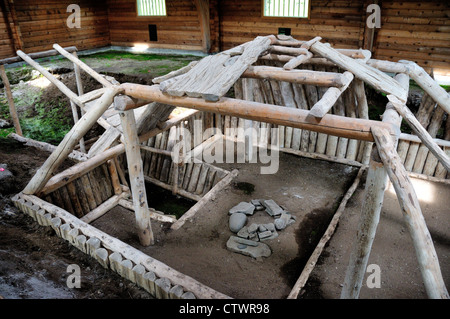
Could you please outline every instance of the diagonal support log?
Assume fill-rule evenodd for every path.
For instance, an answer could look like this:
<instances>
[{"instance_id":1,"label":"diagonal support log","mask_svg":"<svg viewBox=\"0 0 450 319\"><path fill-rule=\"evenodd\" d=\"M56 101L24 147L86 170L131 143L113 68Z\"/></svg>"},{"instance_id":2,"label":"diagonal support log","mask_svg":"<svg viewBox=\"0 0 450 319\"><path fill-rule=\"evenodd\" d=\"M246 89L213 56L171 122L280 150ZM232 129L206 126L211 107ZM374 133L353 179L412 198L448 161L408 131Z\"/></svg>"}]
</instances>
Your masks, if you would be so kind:
<instances>
[{"instance_id":1,"label":"diagonal support log","mask_svg":"<svg viewBox=\"0 0 450 319\"><path fill-rule=\"evenodd\" d=\"M57 169L73 150L75 146L79 141L96 122L99 117L109 108L113 101L114 96L118 94L123 90L119 87L113 87L107 89L104 94L88 112L84 115L80 119L65 136L64 138L55 150L38 170L23 191L24 194L35 194L40 191L51 177L53 173Z\"/></svg>"},{"instance_id":2,"label":"diagonal support log","mask_svg":"<svg viewBox=\"0 0 450 319\"><path fill-rule=\"evenodd\" d=\"M309 113L310 115L320 119L324 117L329 111L347 88L355 76L351 73L347 71L343 74L346 80L343 86L339 88L332 87L327 90L322 97L318 102L314 104Z\"/></svg>"},{"instance_id":3,"label":"diagonal support log","mask_svg":"<svg viewBox=\"0 0 450 319\"><path fill-rule=\"evenodd\" d=\"M387 94L392 94L406 102L407 96L407 91L395 80L388 75L381 71L364 63L360 63L360 62L347 56L332 48L329 44L325 44L320 42L317 42L311 45L310 51L323 57L333 62L340 67L353 73L358 78L375 88Z\"/></svg>"},{"instance_id":4,"label":"diagonal support log","mask_svg":"<svg viewBox=\"0 0 450 319\"><path fill-rule=\"evenodd\" d=\"M51 82L63 93L72 101L76 104L81 108L83 107L83 103L80 100L77 94L76 94L72 91L60 81L57 79L44 68L32 59L26 54L20 50L18 50L17 53L22 59L37 70Z\"/></svg>"},{"instance_id":5,"label":"diagonal support log","mask_svg":"<svg viewBox=\"0 0 450 319\"><path fill-rule=\"evenodd\" d=\"M104 86L107 87L111 87L114 85L111 83L102 76L87 65L76 57L65 50L60 46L58 44L54 44L53 47L56 50L62 55L71 61L78 66L95 79Z\"/></svg>"},{"instance_id":6,"label":"diagonal support log","mask_svg":"<svg viewBox=\"0 0 450 319\"><path fill-rule=\"evenodd\" d=\"M425 222L416 193L400 158L397 153L391 136L384 130L373 126L372 131L378 150L379 155L396 192L405 222L412 238L427 293L430 298L436 299L449 298L449 295L445 285L439 265L438 259L431 236Z\"/></svg>"},{"instance_id":7,"label":"diagonal support log","mask_svg":"<svg viewBox=\"0 0 450 319\"><path fill-rule=\"evenodd\" d=\"M403 60L398 61L406 66L406 73L426 92L450 115L450 94L443 88L421 67L414 62Z\"/></svg>"},{"instance_id":8,"label":"diagonal support log","mask_svg":"<svg viewBox=\"0 0 450 319\"><path fill-rule=\"evenodd\" d=\"M443 166L450 172L450 160L446 153L439 147L430 135L420 123L406 105L394 96L388 94L388 99L396 110L404 119L407 122L414 132L420 139L436 157Z\"/></svg>"}]
</instances>

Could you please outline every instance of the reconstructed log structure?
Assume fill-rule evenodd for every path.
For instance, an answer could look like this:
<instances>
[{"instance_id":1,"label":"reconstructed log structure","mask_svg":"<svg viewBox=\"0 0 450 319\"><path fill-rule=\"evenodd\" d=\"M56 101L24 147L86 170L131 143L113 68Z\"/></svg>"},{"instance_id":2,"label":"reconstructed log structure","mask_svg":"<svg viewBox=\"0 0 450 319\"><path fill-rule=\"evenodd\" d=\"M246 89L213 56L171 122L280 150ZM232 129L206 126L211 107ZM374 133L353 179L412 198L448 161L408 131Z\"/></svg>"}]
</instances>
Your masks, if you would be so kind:
<instances>
[{"instance_id":1,"label":"reconstructed log structure","mask_svg":"<svg viewBox=\"0 0 450 319\"><path fill-rule=\"evenodd\" d=\"M449 141L435 139L436 133L450 107L449 96L431 77L415 64L372 60L367 50L335 50L318 37L306 42L283 36L264 36L213 56L208 56L198 62L154 80L155 85L149 86L115 82L100 75L58 45L53 47L104 85L103 89L78 95L67 91L64 85L50 75L43 73L85 112L21 193L14 198L16 205L42 225L53 227L59 235L109 268L142 286L158 298L224 298L228 297L180 273L88 224L118 204L135 211L138 238L143 246L153 244L151 218L173 223L172 229L176 230L216 193L229 183L237 173L224 170L195 158L205 150L224 140L236 141L250 147L277 148L290 153L359 166L361 170L338 211L342 212L348 199L357 186L363 169L368 169L364 204L358 234L350 261L342 294L342 298L357 298L381 211L385 187L389 177L394 186L409 230L412 236L427 293L430 298L448 298L436 254L407 171L410 162L415 173L428 175L444 180L450 170ZM145 181L149 181L183 196L196 200L197 204L178 220L149 209L145 192ZM107 130L87 151L86 158L66 170L51 176L69 155L74 156L73 149L96 121ZM410 77L426 91L420 113L433 110L431 121L413 115L406 106ZM369 120L365 84L386 94L389 101L381 121ZM305 270L289 297L294 299L307 279L309 269ZM400 122L403 117L417 135L400 134ZM337 222L336 218L320 243L322 248L331 235ZM175 107L194 109L173 117L169 116ZM18 55L39 70L39 65L20 50ZM194 135L191 141L182 136L183 128L189 128ZM255 128L247 141L242 134L244 128ZM234 97L225 96L233 87ZM209 134L203 134L205 128L213 128ZM311 258L318 258L321 247ZM176 147L181 139L183 148Z\"/></svg>"}]
</instances>

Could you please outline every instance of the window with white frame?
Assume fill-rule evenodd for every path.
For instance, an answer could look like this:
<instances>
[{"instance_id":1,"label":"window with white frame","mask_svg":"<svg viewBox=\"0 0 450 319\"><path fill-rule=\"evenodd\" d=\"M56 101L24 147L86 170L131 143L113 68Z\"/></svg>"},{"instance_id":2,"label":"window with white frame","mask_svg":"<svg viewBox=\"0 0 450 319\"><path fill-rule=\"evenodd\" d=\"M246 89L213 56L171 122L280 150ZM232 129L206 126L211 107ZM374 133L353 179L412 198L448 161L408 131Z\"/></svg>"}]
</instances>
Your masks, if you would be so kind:
<instances>
[{"instance_id":1,"label":"window with white frame","mask_svg":"<svg viewBox=\"0 0 450 319\"><path fill-rule=\"evenodd\" d=\"M298 18L308 18L309 12L310 0L263 0L263 13L264 17L275 17Z\"/></svg>"},{"instance_id":2,"label":"window with white frame","mask_svg":"<svg viewBox=\"0 0 450 319\"><path fill-rule=\"evenodd\" d=\"M137 15L140 16L166 16L166 5L165 0L137 0Z\"/></svg>"}]
</instances>

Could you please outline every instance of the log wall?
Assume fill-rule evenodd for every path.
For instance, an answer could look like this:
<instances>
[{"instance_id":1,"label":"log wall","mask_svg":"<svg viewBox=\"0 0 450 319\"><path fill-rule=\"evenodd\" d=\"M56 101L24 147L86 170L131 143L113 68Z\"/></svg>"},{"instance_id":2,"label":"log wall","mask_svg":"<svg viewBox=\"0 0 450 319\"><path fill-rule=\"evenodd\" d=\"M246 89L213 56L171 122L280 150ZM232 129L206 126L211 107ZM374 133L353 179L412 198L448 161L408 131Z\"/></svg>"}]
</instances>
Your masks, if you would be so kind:
<instances>
[{"instance_id":1,"label":"log wall","mask_svg":"<svg viewBox=\"0 0 450 319\"><path fill-rule=\"evenodd\" d=\"M109 22L110 27L111 45L123 46L146 45L151 48L161 48L191 50L202 50L202 40L200 28L199 17L194 0L166 0L167 17L138 17L136 9L136 1L132 0L108 0ZM150 41L148 24L155 24L157 28L157 41Z\"/></svg>"},{"instance_id":2,"label":"log wall","mask_svg":"<svg viewBox=\"0 0 450 319\"><path fill-rule=\"evenodd\" d=\"M52 44L57 43L64 47L76 45L79 50L108 46L110 43L108 17L108 12L105 0L96 1L82 0L76 2L80 7L80 18L81 28L69 28L67 25L67 20L71 13L66 12L68 6L74 2L70 0L45 0L37 2L22 0L15 0L13 5L10 0L3 2L2 13L4 16L6 6L9 5L10 12L12 12L10 22L10 31L5 31L12 33L16 32L20 35L19 39L15 41L15 46L27 53L37 52L52 49ZM12 45L1 40L0 45L0 58L10 57L15 55L11 49L6 49ZM0 17L0 26L2 21Z\"/></svg>"},{"instance_id":3,"label":"log wall","mask_svg":"<svg viewBox=\"0 0 450 319\"><path fill-rule=\"evenodd\" d=\"M259 35L278 34L278 27L291 28L291 35L295 38L301 40L308 40L320 35L324 40L329 42L334 46L356 48L362 47L365 18L364 12L364 2L360 1L343 1L339 0L327 1L311 1L310 19L276 18L267 18L261 17L262 7L262 0L230 0L230 1L219 1L220 23L220 32L221 50L225 50L253 39Z\"/></svg>"},{"instance_id":4,"label":"log wall","mask_svg":"<svg viewBox=\"0 0 450 319\"><path fill-rule=\"evenodd\" d=\"M55 205L80 218L87 214L94 209L106 201L114 195L114 189L110 174L106 163L105 163L82 176L59 188L47 195L43 197L44 200Z\"/></svg>"},{"instance_id":5,"label":"log wall","mask_svg":"<svg viewBox=\"0 0 450 319\"><path fill-rule=\"evenodd\" d=\"M450 3L447 1L383 1L381 16L382 24L376 35L374 47L374 57L378 59L397 61L402 59L411 60L417 63L428 71L433 68L440 73L450 73L450 66L449 62L450 58Z\"/></svg>"},{"instance_id":6,"label":"log wall","mask_svg":"<svg viewBox=\"0 0 450 319\"><path fill-rule=\"evenodd\" d=\"M145 45L151 48L159 48L193 50L202 50L202 38L200 22L195 0L167 0L167 17L137 17L135 0L102 0L98 1L82 0L77 2L81 8L81 29L71 29L67 27L66 20L70 13L66 12L66 7L74 1L42 0L39 4L24 0L2 1L0 17L0 59L15 55L15 49L19 48L28 53L50 49L53 43L59 43L62 47L74 45L80 50L112 45L132 47L136 45ZM277 34L280 27L291 28L292 36L300 40L308 40L318 35L335 47L348 48L368 48L372 42L366 23L367 16L366 7L375 1L312 0L309 19L275 18L265 18L261 16L262 0L210 0L210 18L211 52L222 51L254 39L257 35ZM373 48L373 58L395 61L406 59L414 61L429 71L433 68L436 75L450 72L449 60L450 54L450 3L444 0L421 1L417 0L403 1L379 1L381 8L381 29L374 29ZM157 28L158 40L150 42L148 24L155 24Z\"/></svg>"},{"instance_id":7,"label":"log wall","mask_svg":"<svg viewBox=\"0 0 450 319\"><path fill-rule=\"evenodd\" d=\"M180 190L190 198L198 200L207 193L221 180L230 172L206 163L195 163L191 161L179 166L174 166L171 156L157 153L148 150L142 149L141 152L143 164L144 175L149 178L148 181L158 181L168 186L174 187L174 170L177 169L178 192ZM214 127L214 114L210 113L199 112L184 121L168 130L158 134L141 145L165 151L172 151L175 143L179 140L176 136L178 130L181 128L188 130L191 134L190 148L186 150L187 153L192 150L197 146L206 141L211 136L203 136L203 130Z\"/></svg>"},{"instance_id":8,"label":"log wall","mask_svg":"<svg viewBox=\"0 0 450 319\"><path fill-rule=\"evenodd\" d=\"M9 6L1 0L0 3L0 10L1 8L0 17L0 57L9 57L15 55L14 38L17 39L14 33L14 29L10 23L12 19Z\"/></svg>"}]
</instances>

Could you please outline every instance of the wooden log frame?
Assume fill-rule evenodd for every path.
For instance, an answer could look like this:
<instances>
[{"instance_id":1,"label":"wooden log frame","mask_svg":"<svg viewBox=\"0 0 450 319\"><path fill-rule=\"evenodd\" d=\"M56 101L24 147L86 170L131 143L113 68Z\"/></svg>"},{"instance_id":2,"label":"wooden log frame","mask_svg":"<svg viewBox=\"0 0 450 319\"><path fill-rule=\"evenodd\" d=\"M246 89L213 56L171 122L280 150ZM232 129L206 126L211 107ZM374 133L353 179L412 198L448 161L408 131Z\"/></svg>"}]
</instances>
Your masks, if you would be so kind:
<instances>
[{"instance_id":1,"label":"wooden log frame","mask_svg":"<svg viewBox=\"0 0 450 319\"><path fill-rule=\"evenodd\" d=\"M338 99L348 87L353 79L353 74L347 71L343 74L346 80L342 86L338 88L332 87L327 90L319 101L315 103L309 112L309 115L313 116L316 118L321 119L325 114L329 112Z\"/></svg>"},{"instance_id":2,"label":"wooden log frame","mask_svg":"<svg viewBox=\"0 0 450 319\"><path fill-rule=\"evenodd\" d=\"M73 150L75 146L91 127L95 124L97 120L112 103L113 97L123 90L119 87L113 87L108 89L105 93L96 103L96 107L93 108L80 119L65 136L64 138L55 150L38 170L27 185L23 191L26 194L34 194L40 191L51 177L52 174Z\"/></svg>"},{"instance_id":3,"label":"wooden log frame","mask_svg":"<svg viewBox=\"0 0 450 319\"><path fill-rule=\"evenodd\" d=\"M155 297L163 295L156 291L154 283L157 278L167 278L173 283L182 287L185 292L186 298L192 297L202 299L230 299L230 297L215 290L180 272L157 260L135 248L82 221L63 209L45 201L33 195L26 195L21 193L16 195L13 199L14 204L23 212L29 214L37 221L41 221L43 225L52 227L59 236L69 241L68 242L94 258L106 268L110 268L131 281L132 277L114 267L113 262L114 259L120 262L124 260L130 260L133 266L132 269L134 278L141 276L141 281L136 280L140 284ZM35 215L39 211L39 218ZM148 286L153 285L153 290Z\"/></svg>"},{"instance_id":4,"label":"wooden log frame","mask_svg":"<svg viewBox=\"0 0 450 319\"><path fill-rule=\"evenodd\" d=\"M305 63L310 59L314 56L313 55L312 53L308 51L306 54L301 54L294 58L288 61L283 67L284 70L292 70L299 66L300 65Z\"/></svg>"},{"instance_id":5,"label":"wooden log frame","mask_svg":"<svg viewBox=\"0 0 450 319\"><path fill-rule=\"evenodd\" d=\"M113 85L112 83L107 80L102 76L96 72L91 68L75 56L71 54L64 49L59 45L54 43L53 48L57 51L62 55L78 66L95 79L105 87L112 87Z\"/></svg>"},{"instance_id":6,"label":"wooden log frame","mask_svg":"<svg viewBox=\"0 0 450 319\"><path fill-rule=\"evenodd\" d=\"M125 192L123 192L117 195L115 195L100 205L98 206L87 214L80 218L83 222L90 223L99 218L108 212L119 204L120 200L124 198L129 195Z\"/></svg>"},{"instance_id":7,"label":"wooden log frame","mask_svg":"<svg viewBox=\"0 0 450 319\"><path fill-rule=\"evenodd\" d=\"M305 84L323 86L342 87L348 82L346 77L340 73L327 72L311 71L313 70L296 69L288 71L278 67L264 66L251 66L240 76L244 78L269 79L274 80L283 81L300 84Z\"/></svg>"},{"instance_id":8,"label":"wooden log frame","mask_svg":"<svg viewBox=\"0 0 450 319\"><path fill-rule=\"evenodd\" d=\"M162 212L157 211L149 206L150 216L150 218L161 222L172 223L176 222L177 219L173 216L169 215L166 215ZM124 198L120 198L117 204L129 210L134 212L134 206L132 202Z\"/></svg>"},{"instance_id":9,"label":"wooden log frame","mask_svg":"<svg viewBox=\"0 0 450 319\"><path fill-rule=\"evenodd\" d=\"M414 62L402 60L398 63L403 63L406 67L406 73L426 92L450 115L450 95L421 67Z\"/></svg>"},{"instance_id":10,"label":"wooden log frame","mask_svg":"<svg viewBox=\"0 0 450 319\"><path fill-rule=\"evenodd\" d=\"M83 163L79 163L53 176L38 193L39 196L44 196L74 180L101 165L108 160L116 157L125 152L125 148L124 144L120 144L113 147L88 159L85 158L85 154L74 152L77 154L81 154ZM139 136L139 141L142 142L176 125L187 118L188 118L199 112L196 110L188 110L181 114L164 122L159 128L155 128ZM48 150L53 152L56 147L54 146ZM25 140L25 138L20 138L20 141ZM124 178L121 177L123 183Z\"/></svg>"},{"instance_id":11,"label":"wooden log frame","mask_svg":"<svg viewBox=\"0 0 450 319\"><path fill-rule=\"evenodd\" d=\"M179 96L187 95L193 97L201 97L208 101L216 101L226 93L235 82L250 65L256 62L261 53L269 48L271 41L271 37L257 37L256 39L241 46L215 55L205 57L190 70L186 73L162 82L161 89L166 93L173 96Z\"/></svg>"},{"instance_id":12,"label":"wooden log frame","mask_svg":"<svg viewBox=\"0 0 450 319\"><path fill-rule=\"evenodd\" d=\"M79 66L75 63L73 65L74 67L74 71L76 83L78 94L79 97L83 95L84 94L83 85L81 77L81 74ZM84 137L82 137L79 142L80 150L81 152L86 153L86 148L85 144ZM74 114L74 122L75 124L78 120L78 112L73 112ZM71 100L71 105L72 109L76 107L75 103ZM78 58L77 53L73 51L72 55L76 58ZM81 109L80 108L81 116L83 116L85 112Z\"/></svg>"},{"instance_id":13,"label":"wooden log frame","mask_svg":"<svg viewBox=\"0 0 450 319\"><path fill-rule=\"evenodd\" d=\"M450 159L444 151L438 146L430 135L423 127L420 123L406 106L406 105L394 96L388 94L388 98L397 111L405 120L416 134L421 140L436 157L443 166L450 172Z\"/></svg>"},{"instance_id":14,"label":"wooden log frame","mask_svg":"<svg viewBox=\"0 0 450 319\"><path fill-rule=\"evenodd\" d=\"M139 140L136 127L136 123L133 110L121 112L120 115L125 143L125 147L132 194L138 234L141 245L145 246L154 245L154 240L150 219L147 198L145 187L145 182L140 151Z\"/></svg>"},{"instance_id":15,"label":"wooden log frame","mask_svg":"<svg viewBox=\"0 0 450 319\"><path fill-rule=\"evenodd\" d=\"M390 131L394 135L396 135L396 130L392 128L390 124L377 121L353 118L348 118L327 114L322 118L320 122L309 117L309 111L300 109L286 108L281 106L266 104L223 97L215 103L211 103L198 98L168 96L161 91L158 85L149 86L129 83L122 83L121 87L126 95L145 100L151 100L170 105L196 109L202 111L211 112L259 121L288 126L344 137L374 142L369 128L374 125L383 127ZM129 108L117 110L123 111Z\"/></svg>"},{"instance_id":16,"label":"wooden log frame","mask_svg":"<svg viewBox=\"0 0 450 319\"><path fill-rule=\"evenodd\" d=\"M440 268L438 259L431 236L426 225L420 206L418 199L407 173L396 151L391 136L382 129L372 128L376 144L378 147L378 152L396 192L406 225L412 238L428 297L434 299L448 299L450 298L444 282Z\"/></svg>"},{"instance_id":17,"label":"wooden log frame","mask_svg":"<svg viewBox=\"0 0 450 319\"><path fill-rule=\"evenodd\" d=\"M219 182L204 196L193 206L179 218L176 222L172 224L171 229L176 230L183 226L189 219L193 218L195 214L209 202L231 182L238 174L238 170L233 170Z\"/></svg>"},{"instance_id":18,"label":"wooden log frame","mask_svg":"<svg viewBox=\"0 0 450 319\"><path fill-rule=\"evenodd\" d=\"M310 51L328 59L340 67L354 74L358 78L375 88L387 94L392 94L394 95L406 103L407 97L407 91L396 81L386 74L364 63L360 63L351 58L340 53L329 45L320 42L316 42L310 46Z\"/></svg>"},{"instance_id":19,"label":"wooden log frame","mask_svg":"<svg viewBox=\"0 0 450 319\"><path fill-rule=\"evenodd\" d=\"M63 93L72 101L81 108L85 107L84 106L82 102L80 100L77 94L76 94L72 91L60 81L57 79L44 68L32 59L26 54L20 50L18 50L17 53L22 59L37 70L44 76L52 83ZM68 54L72 56L70 53Z\"/></svg>"},{"instance_id":20,"label":"wooden log frame","mask_svg":"<svg viewBox=\"0 0 450 319\"><path fill-rule=\"evenodd\" d=\"M287 39L279 39L280 35L278 35L275 40L272 40L272 47L281 46L285 48L300 48L306 43L310 41L295 40L292 36ZM372 53L368 50L354 49L335 49L340 53L355 59L365 59ZM300 54L301 51L289 51L276 48L271 51L273 51L287 54L296 55Z\"/></svg>"},{"instance_id":21,"label":"wooden log frame","mask_svg":"<svg viewBox=\"0 0 450 319\"><path fill-rule=\"evenodd\" d=\"M363 203L355 241L351 250L350 257L341 294L341 299L358 298L366 270L367 264L379 221L384 197L384 192L387 186L388 178L386 170L378 155L377 148L373 148L371 154L369 162ZM382 117L382 122L387 122L397 128L397 134L391 136L396 142L400 133L400 128L401 118L394 108L392 104L388 103L385 111ZM409 76L398 75L396 78L406 91L409 86Z\"/></svg>"}]
</instances>

